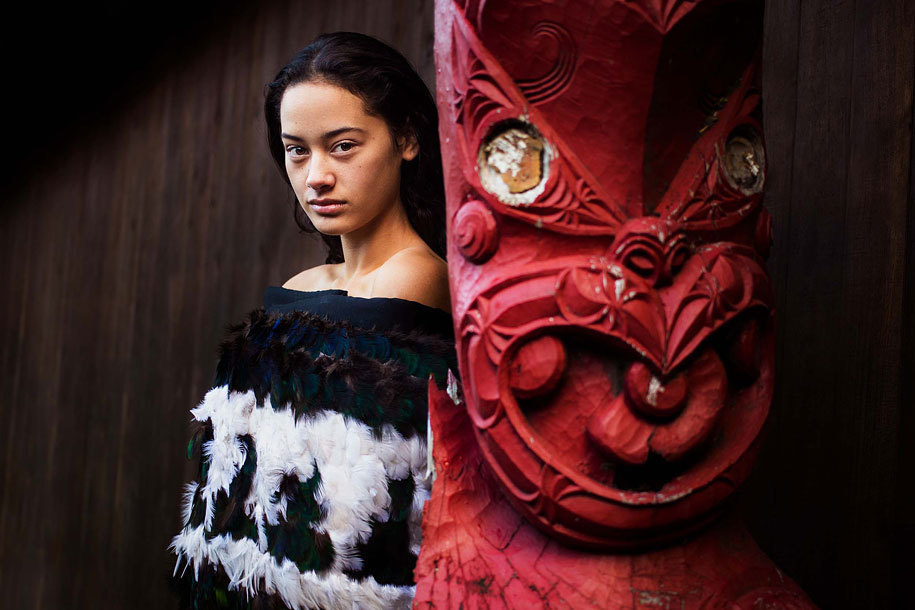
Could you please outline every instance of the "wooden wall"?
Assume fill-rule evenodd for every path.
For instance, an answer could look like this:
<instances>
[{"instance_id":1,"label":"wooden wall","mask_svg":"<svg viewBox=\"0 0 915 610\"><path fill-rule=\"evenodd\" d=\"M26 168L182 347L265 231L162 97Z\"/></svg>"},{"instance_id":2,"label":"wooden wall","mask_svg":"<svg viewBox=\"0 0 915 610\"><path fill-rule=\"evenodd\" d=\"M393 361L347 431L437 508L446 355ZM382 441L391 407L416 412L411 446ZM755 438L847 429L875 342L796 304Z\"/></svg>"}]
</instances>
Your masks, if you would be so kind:
<instances>
[{"instance_id":1,"label":"wooden wall","mask_svg":"<svg viewBox=\"0 0 915 610\"><path fill-rule=\"evenodd\" d=\"M742 499L753 531L762 547L825 608L913 608L907 587L913 573L915 455L910 448L915 440L913 409L915 294L915 210L912 205L913 79L915 72L915 3L905 0L855 1L845 0L768 0L766 8L764 70L764 108L770 170L766 201L774 220L775 243L769 264L777 291L778 339L776 396L766 447Z\"/></svg>"},{"instance_id":2,"label":"wooden wall","mask_svg":"<svg viewBox=\"0 0 915 610\"><path fill-rule=\"evenodd\" d=\"M323 258L317 242L298 234L291 220L291 199L266 153L261 115L262 87L295 51L320 31L352 29L378 35L403 50L432 85L432 2L387 0L277 1L244 8L212 27L201 26L177 61L144 79L136 94L52 148L5 189L0 216L0 371L0 471L0 608L158 608L174 606L165 582L172 561L165 548L178 527L178 495L191 470L184 457L188 412L209 386L222 326L260 303L262 291ZM910 606L906 586L913 571L915 440L915 224L912 139L915 3L898 0L855 2L848 0L770 0L766 6L765 107L770 170L767 203L774 218L776 240L770 265L779 295L779 354L777 392L765 451L740 500L751 527L762 547L825 608L885 608Z\"/></svg>"},{"instance_id":3,"label":"wooden wall","mask_svg":"<svg viewBox=\"0 0 915 610\"><path fill-rule=\"evenodd\" d=\"M323 260L323 245L299 233L292 220L292 198L267 153L262 117L263 87L296 52L320 32L349 29L377 35L402 50L432 86L432 0L312 1L252 3L215 29L194 32L187 52L164 72L152 74L122 106L66 143L46 134L44 146L55 147L5 199L0 218L0 317L2 321L0 429L3 483L0 510L0 609L163 608L175 606L166 581L174 563L166 548L180 526L177 498L191 474L185 454L190 408L199 402L212 381L216 347L225 325L262 303L263 289Z\"/></svg>"}]
</instances>

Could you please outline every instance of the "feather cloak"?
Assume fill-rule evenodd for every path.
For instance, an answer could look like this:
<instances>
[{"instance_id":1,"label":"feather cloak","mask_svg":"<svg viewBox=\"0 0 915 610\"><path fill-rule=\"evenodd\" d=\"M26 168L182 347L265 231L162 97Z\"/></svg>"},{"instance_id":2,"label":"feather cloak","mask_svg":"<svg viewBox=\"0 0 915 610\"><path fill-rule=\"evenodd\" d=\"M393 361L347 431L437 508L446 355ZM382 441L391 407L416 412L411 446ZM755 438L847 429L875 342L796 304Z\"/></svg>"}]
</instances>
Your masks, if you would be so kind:
<instances>
[{"instance_id":1,"label":"feather cloak","mask_svg":"<svg viewBox=\"0 0 915 610\"><path fill-rule=\"evenodd\" d=\"M361 328L303 311L268 313L262 308L252 311L244 322L231 327L221 349L214 386L191 412L196 429L188 446L188 458L199 457L196 479L187 485L182 506L183 527L169 547L178 556L175 568L185 606L193 608L408 608L414 595L413 574L421 539L421 510L429 494L426 438L428 385L431 379L443 386L449 370L456 371L453 340L432 334Z\"/></svg>"}]
</instances>

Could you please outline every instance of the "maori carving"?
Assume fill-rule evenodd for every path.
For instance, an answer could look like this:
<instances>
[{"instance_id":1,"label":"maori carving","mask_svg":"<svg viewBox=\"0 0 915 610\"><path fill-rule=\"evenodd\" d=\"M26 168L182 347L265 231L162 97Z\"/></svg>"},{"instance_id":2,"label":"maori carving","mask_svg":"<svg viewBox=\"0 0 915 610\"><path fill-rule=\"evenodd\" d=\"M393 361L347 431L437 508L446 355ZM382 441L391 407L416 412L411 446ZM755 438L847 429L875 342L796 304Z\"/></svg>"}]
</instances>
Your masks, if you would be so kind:
<instances>
[{"instance_id":1,"label":"maori carving","mask_svg":"<svg viewBox=\"0 0 915 610\"><path fill-rule=\"evenodd\" d=\"M527 101L512 80L479 44L470 46L471 31L465 22L456 20L452 38L455 51L452 55L454 79L450 113L459 127L455 135L465 180L504 215L564 233L595 235L610 235L624 217L601 191L599 183L575 157L563 155L561 138L549 128L549 124ZM522 170L530 179L535 173L538 179L529 186L517 176ZM535 159L524 153L534 145L540 150Z\"/></svg>"},{"instance_id":2,"label":"maori carving","mask_svg":"<svg viewBox=\"0 0 915 610\"><path fill-rule=\"evenodd\" d=\"M457 243L457 247L463 256L476 263L483 263L494 253L498 246L498 228L496 219L486 205L478 201L469 201L459 209L454 224L453 235Z\"/></svg>"},{"instance_id":3,"label":"maori carving","mask_svg":"<svg viewBox=\"0 0 915 610\"><path fill-rule=\"evenodd\" d=\"M630 3L632 9L638 11L661 32L667 32L673 25L678 20L685 15L697 4L699 0L658 0L645 2L635 1Z\"/></svg>"},{"instance_id":4,"label":"maori carving","mask_svg":"<svg viewBox=\"0 0 915 610\"><path fill-rule=\"evenodd\" d=\"M436 1L436 60L449 215L449 266L463 400L433 390L429 394L438 478L424 518L425 542L417 568L418 606L455 607L465 598L535 603L537 607L588 602L604 607L637 607L633 556L650 568L648 580L680 583L667 594L680 607L719 607L708 600L752 606L751 592L810 608L802 592L779 574L732 515L719 520L735 488L745 479L757 452L773 391L774 297L764 262L771 240L770 218L762 206L766 169L759 91L759 1L611 0L568 2ZM557 573L573 569L591 590L549 600ZM539 64L524 65L537 38L531 31L556 41L556 55L539 60L546 76L530 79ZM498 596L482 592L500 581ZM728 539L738 551L725 560ZM479 591L466 579L479 573ZM688 571L674 557L693 561Z\"/></svg>"},{"instance_id":5,"label":"maori carving","mask_svg":"<svg viewBox=\"0 0 915 610\"><path fill-rule=\"evenodd\" d=\"M569 84L574 73L576 58L574 42L570 32L561 25L553 22L540 22L535 27L532 33L536 36L555 41L557 47L556 60L548 72L541 76L536 78L518 80L517 84L523 95L530 104L538 104L547 102L561 95Z\"/></svg>"}]
</instances>

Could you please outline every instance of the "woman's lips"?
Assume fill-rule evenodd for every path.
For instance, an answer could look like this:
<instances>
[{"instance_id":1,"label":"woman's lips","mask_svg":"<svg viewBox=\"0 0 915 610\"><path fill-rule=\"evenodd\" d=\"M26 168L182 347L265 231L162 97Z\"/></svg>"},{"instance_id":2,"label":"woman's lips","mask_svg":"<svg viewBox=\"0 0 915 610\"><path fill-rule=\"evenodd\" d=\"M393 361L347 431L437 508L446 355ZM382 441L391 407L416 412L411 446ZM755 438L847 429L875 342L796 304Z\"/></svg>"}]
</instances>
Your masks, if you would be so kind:
<instances>
[{"instance_id":1,"label":"woman's lips","mask_svg":"<svg viewBox=\"0 0 915 610\"><path fill-rule=\"evenodd\" d=\"M323 215L334 215L340 212L346 204L346 202L341 200L322 199L320 200L314 200L309 202L309 204L316 213Z\"/></svg>"}]
</instances>

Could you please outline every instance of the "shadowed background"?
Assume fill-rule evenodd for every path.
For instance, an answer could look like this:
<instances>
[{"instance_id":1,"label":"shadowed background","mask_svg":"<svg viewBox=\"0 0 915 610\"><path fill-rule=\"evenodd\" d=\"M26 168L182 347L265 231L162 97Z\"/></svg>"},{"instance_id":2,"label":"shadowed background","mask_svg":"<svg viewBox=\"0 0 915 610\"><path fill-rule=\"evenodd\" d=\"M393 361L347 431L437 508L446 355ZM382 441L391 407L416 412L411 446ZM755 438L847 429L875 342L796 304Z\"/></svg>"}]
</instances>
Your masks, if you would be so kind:
<instances>
[{"instance_id":1,"label":"shadowed background","mask_svg":"<svg viewBox=\"0 0 915 610\"><path fill-rule=\"evenodd\" d=\"M189 413L209 387L223 326L261 303L264 288L324 259L319 241L299 234L292 220L292 197L267 153L262 116L263 86L296 51L322 31L349 29L376 35L402 50L432 87L432 0L220 2L188 7L169 0L141 10L113 4L55 12L44 7L19 7L3 25L6 95L0 214L0 398L0 608L174 608L166 580L173 562L165 547L179 527L178 500L192 467L184 457ZM761 547L822 606L840 608L908 607L915 541L915 417L915 226L912 125L915 52L915 4L902 1L769 0L766 8L764 70L765 115L769 168L766 202L774 220L775 242L769 265L778 293L779 345L776 397L763 456L741 495L741 507Z\"/></svg>"}]
</instances>

